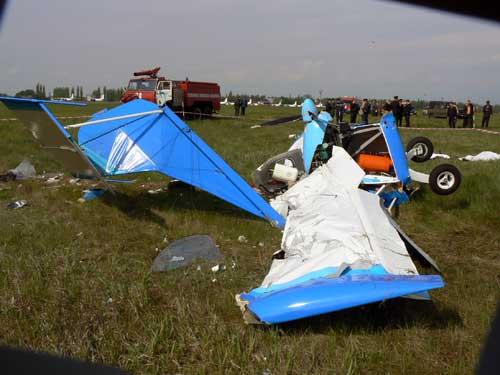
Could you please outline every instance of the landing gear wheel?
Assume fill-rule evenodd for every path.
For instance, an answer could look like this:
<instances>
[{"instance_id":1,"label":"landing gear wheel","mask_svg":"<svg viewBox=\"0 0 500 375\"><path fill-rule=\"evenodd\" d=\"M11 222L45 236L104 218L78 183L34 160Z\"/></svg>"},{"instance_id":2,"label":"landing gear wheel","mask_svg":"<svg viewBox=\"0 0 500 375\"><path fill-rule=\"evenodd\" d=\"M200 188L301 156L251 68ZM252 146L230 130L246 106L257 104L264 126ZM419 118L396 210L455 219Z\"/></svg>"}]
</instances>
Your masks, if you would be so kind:
<instances>
[{"instance_id":1,"label":"landing gear wheel","mask_svg":"<svg viewBox=\"0 0 500 375\"><path fill-rule=\"evenodd\" d=\"M451 194L457 190L461 183L461 174L459 170L455 166L448 164L439 165L432 170L429 176L429 184L432 191L437 194L442 195L447 195Z\"/></svg>"},{"instance_id":2,"label":"landing gear wheel","mask_svg":"<svg viewBox=\"0 0 500 375\"><path fill-rule=\"evenodd\" d=\"M253 178L254 185L269 195L273 196L288 188L288 183L283 182L272 179L273 171L275 164L289 164L303 173L304 171L304 164L301 150L298 149L290 151L278 155L268 160L257 169L254 171Z\"/></svg>"},{"instance_id":3,"label":"landing gear wheel","mask_svg":"<svg viewBox=\"0 0 500 375\"><path fill-rule=\"evenodd\" d=\"M420 163L424 162L430 159L434 151L434 148L432 143L428 138L424 137L415 137L408 142L406 149L407 152L415 148L419 150L419 155L414 156L411 160Z\"/></svg>"}]
</instances>

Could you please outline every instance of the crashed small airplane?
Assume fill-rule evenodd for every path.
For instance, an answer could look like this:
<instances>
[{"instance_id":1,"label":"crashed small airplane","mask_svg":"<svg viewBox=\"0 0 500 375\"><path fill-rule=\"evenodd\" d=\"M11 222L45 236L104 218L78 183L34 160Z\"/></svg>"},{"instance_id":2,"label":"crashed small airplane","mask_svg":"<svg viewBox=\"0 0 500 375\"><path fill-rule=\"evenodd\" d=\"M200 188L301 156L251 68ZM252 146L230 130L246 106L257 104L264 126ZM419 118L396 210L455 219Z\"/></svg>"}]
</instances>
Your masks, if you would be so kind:
<instances>
[{"instance_id":1,"label":"crashed small airplane","mask_svg":"<svg viewBox=\"0 0 500 375\"><path fill-rule=\"evenodd\" d=\"M120 176L146 172L158 172L197 187L253 214L284 230L281 251L276 254L270 271L259 288L235 297L244 314L245 322L275 324L398 297L429 299L428 291L445 285L440 275L419 275L409 254L440 272L435 262L402 231L386 212L379 194L360 189L365 173L344 148L331 145L327 160L297 182L269 204L184 122L167 107L160 108L153 102L137 99L109 110L98 112L86 123L63 126L47 106L56 102L40 100L0 97L1 101L19 118L43 147L66 165L70 171L98 179L110 189ZM309 124L318 122L309 103L304 103L302 110ZM322 135L314 129L314 143ZM78 103L57 102L64 105L83 105ZM70 133L71 128L77 131L76 137Z\"/></svg>"}]
</instances>

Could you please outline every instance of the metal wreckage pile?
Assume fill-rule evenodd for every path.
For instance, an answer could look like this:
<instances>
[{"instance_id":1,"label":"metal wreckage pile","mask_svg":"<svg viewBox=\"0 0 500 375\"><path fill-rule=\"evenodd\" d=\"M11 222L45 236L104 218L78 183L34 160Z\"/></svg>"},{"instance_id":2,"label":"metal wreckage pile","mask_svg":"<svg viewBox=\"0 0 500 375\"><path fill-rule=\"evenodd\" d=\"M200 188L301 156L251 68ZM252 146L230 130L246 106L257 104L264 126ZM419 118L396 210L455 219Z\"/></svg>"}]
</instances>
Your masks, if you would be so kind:
<instances>
[{"instance_id":1,"label":"metal wreckage pile","mask_svg":"<svg viewBox=\"0 0 500 375\"><path fill-rule=\"evenodd\" d=\"M302 106L302 117L306 124L304 134L289 152L271 160L256 171L256 183L261 190L274 197L269 204L182 120L167 107L161 108L153 103L139 99L96 114L86 123L63 126L46 104L79 105L74 103L0 97L1 101L19 118L43 147L75 174L98 179L108 190L125 175L155 171L201 189L270 222L276 227L284 230L281 249L274 254L270 270L259 288L235 296L246 323L276 324L397 297L430 299L429 290L444 287L441 275L420 275L411 257L417 258L440 272L434 261L407 236L390 217L389 211L409 199L415 181L428 182L434 191L444 195L455 191L460 182L460 175L454 166L445 165L428 175L412 171L408 166L407 158L428 159L429 145L424 139L414 143L408 153L404 149L392 114L385 115L379 124L353 126L332 124L327 112L318 113L312 101L305 101ZM77 136L70 135L70 128L76 129Z\"/></svg>"}]
</instances>

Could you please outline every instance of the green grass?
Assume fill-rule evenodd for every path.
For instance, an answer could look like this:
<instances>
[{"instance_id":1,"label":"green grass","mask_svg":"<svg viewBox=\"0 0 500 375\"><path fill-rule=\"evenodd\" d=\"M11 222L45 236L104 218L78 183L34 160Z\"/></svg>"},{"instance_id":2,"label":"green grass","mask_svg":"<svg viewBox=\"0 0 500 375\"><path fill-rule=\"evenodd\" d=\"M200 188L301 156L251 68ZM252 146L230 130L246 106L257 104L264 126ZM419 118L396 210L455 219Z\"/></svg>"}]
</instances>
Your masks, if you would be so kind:
<instances>
[{"instance_id":1,"label":"green grass","mask_svg":"<svg viewBox=\"0 0 500 375\"><path fill-rule=\"evenodd\" d=\"M433 293L433 303L396 300L313 318L277 327L246 326L234 301L234 294L259 286L270 265L272 253L280 247L281 233L267 224L205 193L185 191L166 191L156 195L147 194L147 190L165 185L165 179L157 175L143 175L135 185L119 187L117 195L107 194L101 199L81 204L77 200L89 183L71 186L67 172L63 183L49 185L40 180L0 184L0 344L24 347L119 366L139 374L261 374L268 368L272 374L391 373L472 373L500 294L500 217L500 162L470 163L458 161L455 157L487 150L500 152L500 136L474 132L425 131L411 130L402 132L405 141L416 134L431 137L437 151L450 154L464 175L463 185L456 194L446 197L435 196L425 186L410 204L402 207L398 222L442 267L447 287ZM302 132L302 123L264 128L250 129L259 120L295 114L296 109L250 107L246 119L189 121L193 128L229 162L244 178L249 179L253 169L269 157L286 150L291 141L287 135ZM153 258L171 241L192 234L209 234L216 240L230 265L233 259L237 268L213 275L207 263L199 272L195 266L160 274L150 273ZM12 169L24 158L31 159L38 171L59 172L62 167L41 149L19 122L0 122L0 170ZM94 103L87 108L53 108L59 116L73 116L92 113L102 108L103 103ZM416 116L415 126L446 127L445 121ZM27 199L32 205L16 211L6 210L5 205L15 199ZM429 171L439 160L413 166L422 171ZM495 116L490 126L500 131L500 120ZM0 108L0 118L13 117L4 108ZM237 242L238 235L246 235L248 243ZM232 108L224 108L223 113L230 115Z\"/></svg>"}]
</instances>

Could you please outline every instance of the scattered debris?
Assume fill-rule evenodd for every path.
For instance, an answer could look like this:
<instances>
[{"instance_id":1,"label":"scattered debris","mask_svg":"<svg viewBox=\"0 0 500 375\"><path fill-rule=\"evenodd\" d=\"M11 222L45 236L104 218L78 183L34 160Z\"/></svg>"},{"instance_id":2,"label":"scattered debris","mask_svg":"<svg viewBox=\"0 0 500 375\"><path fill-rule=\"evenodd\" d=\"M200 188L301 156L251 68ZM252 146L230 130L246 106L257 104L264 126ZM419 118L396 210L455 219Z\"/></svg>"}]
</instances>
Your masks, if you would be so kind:
<instances>
[{"instance_id":1,"label":"scattered debris","mask_svg":"<svg viewBox=\"0 0 500 375\"><path fill-rule=\"evenodd\" d=\"M87 189L83 191L85 193L84 194L80 199L79 197L78 201L83 203L84 202L93 200L97 198L98 198L104 194L104 190L102 189Z\"/></svg>"},{"instance_id":2,"label":"scattered debris","mask_svg":"<svg viewBox=\"0 0 500 375\"><path fill-rule=\"evenodd\" d=\"M54 175L56 176L50 177L46 180L47 185L48 184L52 184L58 182L62 179L63 175L62 173L58 174Z\"/></svg>"},{"instance_id":3,"label":"scattered debris","mask_svg":"<svg viewBox=\"0 0 500 375\"><path fill-rule=\"evenodd\" d=\"M219 261L223 259L223 255L211 237L207 235L194 235L177 240L172 243L157 256L153 263L152 268L152 272L162 272L185 266L197 260Z\"/></svg>"},{"instance_id":4,"label":"scattered debris","mask_svg":"<svg viewBox=\"0 0 500 375\"><path fill-rule=\"evenodd\" d=\"M212 272L217 273L217 272L226 270L226 266L223 264L218 264L216 265L211 268Z\"/></svg>"},{"instance_id":5,"label":"scattered debris","mask_svg":"<svg viewBox=\"0 0 500 375\"><path fill-rule=\"evenodd\" d=\"M10 171L11 172L15 174L17 179L21 180L23 179L27 179L36 177L36 171L34 167L29 160L23 160L16 168Z\"/></svg>"},{"instance_id":6,"label":"scattered debris","mask_svg":"<svg viewBox=\"0 0 500 375\"><path fill-rule=\"evenodd\" d=\"M246 243L248 242L247 238L243 235L240 235L238 238L238 242L242 243Z\"/></svg>"},{"instance_id":7,"label":"scattered debris","mask_svg":"<svg viewBox=\"0 0 500 375\"><path fill-rule=\"evenodd\" d=\"M263 126L260 125L255 125L250 127L252 128L251 129L259 128Z\"/></svg>"},{"instance_id":8,"label":"scattered debris","mask_svg":"<svg viewBox=\"0 0 500 375\"><path fill-rule=\"evenodd\" d=\"M157 188L159 189L149 190L148 189L148 194L153 194L151 195L157 194L163 191L163 189L161 188Z\"/></svg>"},{"instance_id":9,"label":"scattered debris","mask_svg":"<svg viewBox=\"0 0 500 375\"><path fill-rule=\"evenodd\" d=\"M29 205L27 201L25 200L20 200L12 202L7 205L7 208L12 209L18 209Z\"/></svg>"},{"instance_id":10,"label":"scattered debris","mask_svg":"<svg viewBox=\"0 0 500 375\"><path fill-rule=\"evenodd\" d=\"M77 183L81 180L78 178L71 178L69 181L70 184L79 184Z\"/></svg>"},{"instance_id":11,"label":"scattered debris","mask_svg":"<svg viewBox=\"0 0 500 375\"><path fill-rule=\"evenodd\" d=\"M466 161L489 161L500 160L500 154L494 153L496 152L487 151L483 151L476 155L468 155L464 157L459 158L459 160Z\"/></svg>"},{"instance_id":12,"label":"scattered debris","mask_svg":"<svg viewBox=\"0 0 500 375\"><path fill-rule=\"evenodd\" d=\"M446 154L433 153L430 158L431 159L441 158L446 159L450 159L450 156Z\"/></svg>"}]
</instances>

